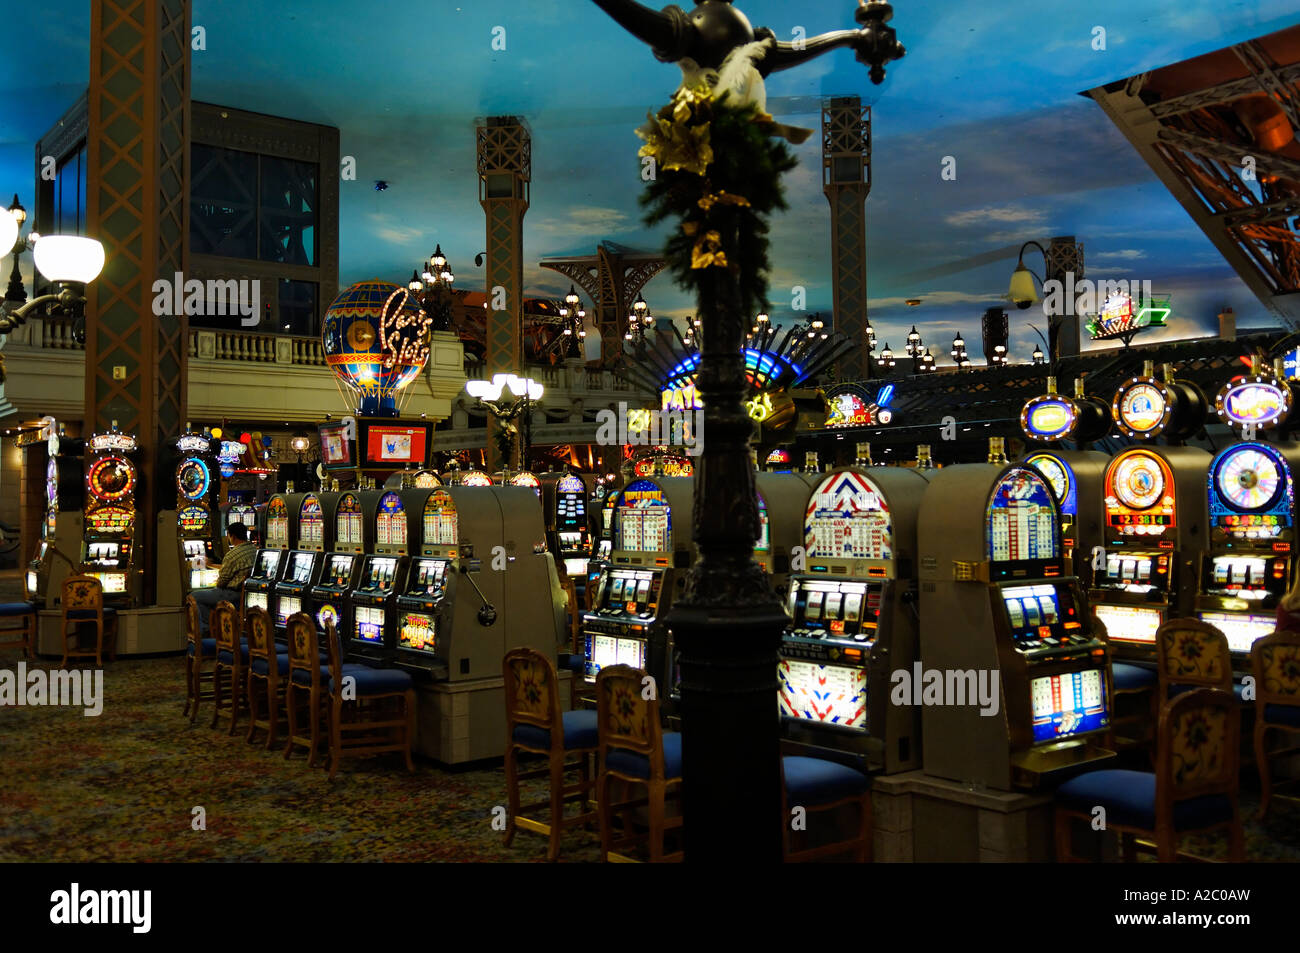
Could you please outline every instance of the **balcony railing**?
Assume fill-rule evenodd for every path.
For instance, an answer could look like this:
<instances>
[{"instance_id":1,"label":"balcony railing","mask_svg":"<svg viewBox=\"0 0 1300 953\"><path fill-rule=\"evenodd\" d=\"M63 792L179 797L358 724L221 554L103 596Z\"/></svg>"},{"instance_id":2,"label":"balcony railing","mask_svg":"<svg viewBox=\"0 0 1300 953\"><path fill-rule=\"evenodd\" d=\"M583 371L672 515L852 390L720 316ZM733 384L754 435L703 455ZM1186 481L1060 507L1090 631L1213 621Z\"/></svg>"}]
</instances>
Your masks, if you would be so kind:
<instances>
[{"instance_id":1,"label":"balcony railing","mask_svg":"<svg viewBox=\"0 0 1300 953\"><path fill-rule=\"evenodd\" d=\"M638 391L627 379L608 370L588 367L582 363L575 361L557 365L528 365L523 373L543 384L547 391L573 394L585 391L596 393L624 392L631 393ZM466 355L465 374L469 379L485 379L490 376L487 372L486 363L475 359L472 355Z\"/></svg>"}]
</instances>

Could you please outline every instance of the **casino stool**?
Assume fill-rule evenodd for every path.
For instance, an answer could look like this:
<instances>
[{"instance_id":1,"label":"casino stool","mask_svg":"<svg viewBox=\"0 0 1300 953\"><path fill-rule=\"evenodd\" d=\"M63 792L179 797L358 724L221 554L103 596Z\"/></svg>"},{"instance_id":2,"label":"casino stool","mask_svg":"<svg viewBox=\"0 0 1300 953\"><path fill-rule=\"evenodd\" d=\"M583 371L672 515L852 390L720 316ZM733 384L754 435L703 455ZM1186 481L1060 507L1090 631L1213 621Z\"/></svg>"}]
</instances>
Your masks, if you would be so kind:
<instances>
[{"instance_id":1,"label":"casino stool","mask_svg":"<svg viewBox=\"0 0 1300 953\"><path fill-rule=\"evenodd\" d=\"M1233 693L1233 678L1230 652L1226 636L1217 627L1196 619L1178 618L1167 621L1160 626L1156 634L1158 689L1158 698L1165 700L1191 688L1212 688L1229 693Z\"/></svg>"},{"instance_id":2,"label":"casino stool","mask_svg":"<svg viewBox=\"0 0 1300 953\"><path fill-rule=\"evenodd\" d=\"M286 623L289 668L284 697L288 720L288 734L283 757L290 758L295 746L307 747L310 767L315 767L318 750L323 741L328 748L329 738L329 711L324 702L326 681L329 677L329 651L321 649L320 640L326 636L318 632L315 623L308 614L300 612L289 617ZM320 661L323 653L325 664Z\"/></svg>"},{"instance_id":3,"label":"casino stool","mask_svg":"<svg viewBox=\"0 0 1300 953\"><path fill-rule=\"evenodd\" d=\"M261 607L252 607L245 614L245 629L247 636L249 663L247 674L247 690L250 724L246 739L251 742L258 728L266 728L268 735L265 747L268 751L273 748L278 736L279 712L284 701L285 682L290 673L289 656L280 652L274 637L274 628L269 614ZM267 716L259 719L259 680L263 685L267 707Z\"/></svg>"},{"instance_id":4,"label":"casino stool","mask_svg":"<svg viewBox=\"0 0 1300 953\"><path fill-rule=\"evenodd\" d=\"M360 756L391 752L403 753L408 772L414 772L412 753L415 730L415 693L410 673L397 669L375 668L361 664L344 665L341 660L341 645L332 621L326 623L327 648L330 654L329 675L324 684L324 699L329 705L330 751L329 779L333 780L343 756ZM349 678L353 679L354 697L344 700L345 682Z\"/></svg>"},{"instance_id":5,"label":"casino stool","mask_svg":"<svg viewBox=\"0 0 1300 953\"><path fill-rule=\"evenodd\" d=\"M37 606L31 602L15 602L0 604L0 636L10 636L8 640L0 642L0 648L21 647L25 658L35 658L37 622Z\"/></svg>"},{"instance_id":6,"label":"casino stool","mask_svg":"<svg viewBox=\"0 0 1300 953\"><path fill-rule=\"evenodd\" d=\"M1270 751L1267 744L1269 732L1284 732L1291 741L1300 735L1300 633L1284 629L1257 640L1252 645L1251 660L1255 683L1255 704L1254 747L1261 788L1260 819L1266 817L1274 791L1270 763L1271 759L1300 752L1300 744Z\"/></svg>"},{"instance_id":7,"label":"casino stool","mask_svg":"<svg viewBox=\"0 0 1300 953\"><path fill-rule=\"evenodd\" d=\"M1157 730L1157 763L1155 773L1116 769L1100 770L1082 774L1062 784L1056 791L1055 836L1058 862L1076 861L1071 854L1071 821L1078 818L1092 823L1096 806L1105 808L1105 830L1119 832L1125 861L1135 860L1137 836L1155 841L1158 860L1168 863L1186 855L1178 851L1179 838L1184 834L1228 827L1230 861L1244 861L1244 838L1238 810L1238 790L1240 759L1240 704L1231 693L1203 687L1181 695L1163 705Z\"/></svg>"},{"instance_id":8,"label":"casino stool","mask_svg":"<svg viewBox=\"0 0 1300 953\"><path fill-rule=\"evenodd\" d=\"M1159 676L1155 669L1134 663L1115 661L1111 665L1111 683L1112 715L1110 730L1107 737L1107 746L1117 750L1124 748L1147 748L1155 736L1152 726L1158 721L1158 689ZM1131 713L1121 717L1113 713L1118 709L1121 698L1130 698L1142 703ZM1120 734L1117 729L1131 727L1137 729L1133 735Z\"/></svg>"},{"instance_id":9,"label":"casino stool","mask_svg":"<svg viewBox=\"0 0 1300 953\"><path fill-rule=\"evenodd\" d=\"M230 602L222 600L212 609L209 618L209 632L214 638L217 652L213 675L214 681L214 712L210 726L215 728L222 715L230 719L229 735L236 733L240 713L247 708L245 673L249 658L248 644L240 636L239 612ZM228 687L229 699L225 696Z\"/></svg>"},{"instance_id":10,"label":"casino stool","mask_svg":"<svg viewBox=\"0 0 1300 953\"><path fill-rule=\"evenodd\" d=\"M650 862L681 862L682 851L664 854L664 837L667 831L681 827L682 817L665 818L666 802L670 792L680 796L682 734L662 732L658 696L646 700L642 694L645 671L625 665L602 667L596 678L599 762L598 789L602 862L636 862L636 858L621 851L647 838ZM614 803L611 799L611 782L615 780L647 789L645 798ZM631 809L644 805L648 812L648 834L640 837L632 832ZM624 814L620 839L613 839L612 814L616 809Z\"/></svg>"},{"instance_id":11,"label":"casino stool","mask_svg":"<svg viewBox=\"0 0 1300 953\"><path fill-rule=\"evenodd\" d=\"M62 624L63 656L58 667L66 667L70 658L95 658L97 667L102 667L105 642L109 641L110 661L116 658L116 609L104 607L102 583L97 577L86 575L71 575L64 580L62 590ZM96 635L96 650L71 648L70 640L77 637L77 630L83 623L94 623ZM73 632L67 631L70 624Z\"/></svg>"},{"instance_id":12,"label":"casino stool","mask_svg":"<svg viewBox=\"0 0 1300 953\"><path fill-rule=\"evenodd\" d=\"M217 651L215 638L205 638L201 636L197 603L192 594L185 597L187 651L186 658L186 703L182 714L188 714L191 724L197 721L200 700L214 700L213 671L204 667L207 662L215 663ZM203 686L206 681L208 687L205 692Z\"/></svg>"},{"instance_id":13,"label":"casino stool","mask_svg":"<svg viewBox=\"0 0 1300 953\"><path fill-rule=\"evenodd\" d=\"M589 794L596 788L590 762L597 749L597 715L595 711L560 711L557 670L548 657L528 648L517 648L507 653L503 660L507 734L505 760L508 812L505 846L510 847L517 828L549 836L548 861L556 861L564 828L588 824L597 817ZM548 776L550 780L550 800L520 806L519 781ZM547 766L519 773L518 758L520 751L547 755ZM525 813L550 805L547 822L528 817ZM564 817L565 802L579 800L580 814ZM564 783L565 772L577 769L581 780L567 787ZM577 755L577 761L565 761L569 755Z\"/></svg>"},{"instance_id":14,"label":"casino stool","mask_svg":"<svg viewBox=\"0 0 1300 953\"><path fill-rule=\"evenodd\" d=\"M785 755L782 759L783 801L783 859L787 862L803 862L852 851L856 862L869 862L871 858L872 820L870 775L839 762L821 758ZM854 838L798 851L792 849L791 806L804 808L807 813L830 811L848 804L858 804L860 825Z\"/></svg>"}]
</instances>

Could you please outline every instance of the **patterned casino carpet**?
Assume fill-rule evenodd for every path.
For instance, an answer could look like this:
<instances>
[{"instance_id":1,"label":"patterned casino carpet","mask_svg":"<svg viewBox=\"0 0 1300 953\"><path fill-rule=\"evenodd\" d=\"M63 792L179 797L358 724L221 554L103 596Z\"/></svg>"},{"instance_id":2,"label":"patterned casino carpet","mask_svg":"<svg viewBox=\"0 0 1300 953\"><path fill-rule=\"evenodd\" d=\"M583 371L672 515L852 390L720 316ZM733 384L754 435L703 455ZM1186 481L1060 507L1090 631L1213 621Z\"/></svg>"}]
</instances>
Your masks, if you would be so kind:
<instances>
[{"instance_id":1,"label":"patterned casino carpet","mask_svg":"<svg viewBox=\"0 0 1300 953\"><path fill-rule=\"evenodd\" d=\"M417 772L408 775L395 757L347 762L332 784L321 769L309 770L301 753L290 760L206 726L206 718L192 728L181 715L183 660L122 660L106 668L104 711L98 718L85 717L79 708L0 708L0 861L544 861L545 840L521 831L512 849L503 848L501 832L491 830L491 808L504 803L504 776L500 765L451 773L417 761ZM1300 860L1300 806L1281 803L1266 825L1247 822L1248 854L1258 860ZM561 860L596 861L599 852L594 832L567 832ZM1257 802L1253 779L1244 782L1243 810L1252 819ZM207 831L191 831L192 807L206 808ZM1193 846L1207 854L1221 853L1223 840L1214 837ZM524 799L537 800L545 794L542 781ZM13 668L15 655L7 652L0 665Z\"/></svg>"}]
</instances>

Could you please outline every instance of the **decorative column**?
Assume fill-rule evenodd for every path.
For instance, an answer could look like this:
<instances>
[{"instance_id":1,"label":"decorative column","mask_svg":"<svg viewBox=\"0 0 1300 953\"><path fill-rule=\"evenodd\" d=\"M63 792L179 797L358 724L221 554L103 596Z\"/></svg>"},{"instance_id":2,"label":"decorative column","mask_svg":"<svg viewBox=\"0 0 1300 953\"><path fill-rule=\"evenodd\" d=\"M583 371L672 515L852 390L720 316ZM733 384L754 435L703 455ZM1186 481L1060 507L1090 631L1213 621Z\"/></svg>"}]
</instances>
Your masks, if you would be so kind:
<instances>
[{"instance_id":1,"label":"decorative column","mask_svg":"<svg viewBox=\"0 0 1300 953\"><path fill-rule=\"evenodd\" d=\"M1074 236L1058 236L1051 238L1045 256L1045 281L1057 280L1065 290L1074 287L1085 277L1083 246L1075 241ZM1054 335L1049 342L1053 361L1065 357L1078 356L1080 352L1080 320L1073 301L1066 301L1070 314L1049 316L1049 328L1054 329ZM1072 272L1072 279L1066 277Z\"/></svg>"},{"instance_id":2,"label":"decorative column","mask_svg":"<svg viewBox=\"0 0 1300 953\"><path fill-rule=\"evenodd\" d=\"M865 203L871 187L871 130L870 107L863 107L858 96L830 98L822 106L822 157L824 192L831 206L831 247L834 315L833 328L860 344L837 362L840 380L862 380L871 378L870 349L865 346L867 318L867 273L865 219Z\"/></svg>"},{"instance_id":3,"label":"decorative column","mask_svg":"<svg viewBox=\"0 0 1300 953\"><path fill-rule=\"evenodd\" d=\"M155 317L153 283L188 271L189 225L191 0L92 0L87 153L87 233L103 243L107 260L102 275L88 286L85 356L85 432L105 431L116 420L121 430L136 434L141 450L142 479L138 497L145 604L152 604L157 554L156 531L158 511L174 501L173 474L166 472L165 443L180 433L187 415L187 320L184 315Z\"/></svg>"},{"instance_id":4,"label":"decorative column","mask_svg":"<svg viewBox=\"0 0 1300 953\"><path fill-rule=\"evenodd\" d=\"M522 222L528 208L531 173L531 135L522 117L489 117L477 126L477 165L480 187L480 202L486 215L486 288L487 298L485 376L490 379L495 373L513 373L524 375L522 336L523 302L523 273ZM487 459L489 472L494 472L513 462L502 458L497 442L501 423L490 414L487 423Z\"/></svg>"}]
</instances>

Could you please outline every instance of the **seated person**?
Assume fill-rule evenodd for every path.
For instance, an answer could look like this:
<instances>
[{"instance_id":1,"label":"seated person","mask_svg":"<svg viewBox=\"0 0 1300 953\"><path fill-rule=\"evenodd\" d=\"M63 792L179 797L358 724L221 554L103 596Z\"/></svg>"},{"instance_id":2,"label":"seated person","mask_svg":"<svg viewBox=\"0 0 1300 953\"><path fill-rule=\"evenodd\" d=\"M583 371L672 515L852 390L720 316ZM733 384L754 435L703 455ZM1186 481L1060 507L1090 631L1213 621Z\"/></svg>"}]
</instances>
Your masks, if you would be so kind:
<instances>
[{"instance_id":1,"label":"seated person","mask_svg":"<svg viewBox=\"0 0 1300 953\"><path fill-rule=\"evenodd\" d=\"M227 551L224 560L218 565L208 567L220 569L215 587L192 590L198 608L201 633L206 637L209 631L208 620L211 609L222 601L227 601L239 607L242 585L251 572L256 559L257 547L249 541L247 528L243 523L235 522L228 525L226 536Z\"/></svg>"}]
</instances>

